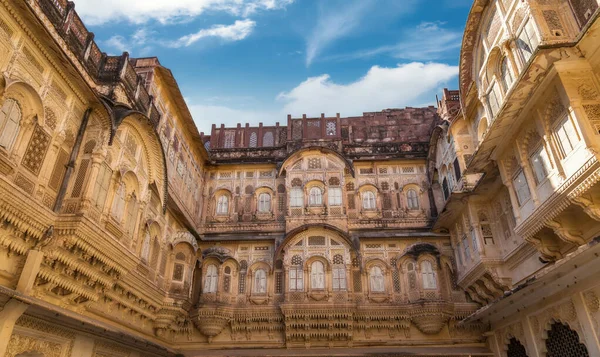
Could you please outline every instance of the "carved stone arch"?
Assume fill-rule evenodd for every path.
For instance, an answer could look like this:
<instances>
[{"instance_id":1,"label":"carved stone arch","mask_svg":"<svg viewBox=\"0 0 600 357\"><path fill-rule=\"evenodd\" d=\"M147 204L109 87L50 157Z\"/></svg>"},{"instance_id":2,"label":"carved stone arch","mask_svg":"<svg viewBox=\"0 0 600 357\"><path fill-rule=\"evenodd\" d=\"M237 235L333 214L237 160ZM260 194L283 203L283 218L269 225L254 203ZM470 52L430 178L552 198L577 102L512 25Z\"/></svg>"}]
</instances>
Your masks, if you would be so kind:
<instances>
[{"instance_id":1,"label":"carved stone arch","mask_svg":"<svg viewBox=\"0 0 600 357\"><path fill-rule=\"evenodd\" d=\"M405 272L407 271L407 266L409 263L413 263L416 267L416 259L413 257L409 255L399 255L396 259L396 265L400 271Z\"/></svg>"},{"instance_id":2,"label":"carved stone arch","mask_svg":"<svg viewBox=\"0 0 600 357\"><path fill-rule=\"evenodd\" d=\"M142 144L148 161L147 165L149 182L157 182L157 186L162 187L160 198L162 201L163 214L166 212L166 202L168 195L168 186L167 163L164 149L159 134L146 115L140 112L132 109L126 105L121 103L116 103L101 95L100 101L108 113L110 118L111 126L109 141L111 146L117 130L123 122L127 121L131 123L142 139ZM143 140L146 138L153 138L150 140Z\"/></svg>"},{"instance_id":3,"label":"carved stone arch","mask_svg":"<svg viewBox=\"0 0 600 357\"><path fill-rule=\"evenodd\" d=\"M35 116L37 116L39 123L42 124L44 116L44 107L42 99L37 90L33 88L30 84L17 80L7 82L2 99L4 100L10 98L17 100L20 105L22 113L22 118L25 120L30 120Z\"/></svg>"},{"instance_id":4,"label":"carved stone arch","mask_svg":"<svg viewBox=\"0 0 600 357\"><path fill-rule=\"evenodd\" d=\"M232 253L229 249L222 247L216 246L207 248L202 251L202 257L204 261L213 258L217 260L220 264L224 262L228 259L234 259Z\"/></svg>"},{"instance_id":5,"label":"carved stone arch","mask_svg":"<svg viewBox=\"0 0 600 357\"><path fill-rule=\"evenodd\" d=\"M179 244L182 243L187 243L193 250L196 255L199 249L196 238L188 231L186 230L182 230L184 231L179 231L177 232L171 237L170 244L173 248Z\"/></svg>"},{"instance_id":6,"label":"carved stone arch","mask_svg":"<svg viewBox=\"0 0 600 357\"><path fill-rule=\"evenodd\" d=\"M376 266L380 266L382 269L383 273L386 273L392 270L392 268L390 264L383 259L378 257L371 257L369 258L365 258L365 260L364 265L367 272L370 271L371 267Z\"/></svg>"},{"instance_id":7,"label":"carved stone arch","mask_svg":"<svg viewBox=\"0 0 600 357\"><path fill-rule=\"evenodd\" d=\"M525 340L525 336L523 326L521 322L517 322L510 325L498 331L497 336L501 351L503 352L503 356L506 357L510 342L513 338L520 343L525 349L527 355L531 355L528 350L527 344Z\"/></svg>"},{"instance_id":8,"label":"carved stone arch","mask_svg":"<svg viewBox=\"0 0 600 357\"><path fill-rule=\"evenodd\" d=\"M138 201L142 195L140 182L136 174L132 171L125 167L121 167L118 174L119 176L119 180L125 183L126 189L126 194L130 194L135 191L137 196Z\"/></svg>"},{"instance_id":9,"label":"carved stone arch","mask_svg":"<svg viewBox=\"0 0 600 357\"><path fill-rule=\"evenodd\" d=\"M546 357L548 352L547 348L546 343L548 339L548 333L552 328L553 324L559 324L566 325L570 329L576 333L578 338L578 342L583 345L587 348L584 332L581 327L577 321L570 321L562 317L554 316L548 320L543 328L543 331L540 337L540 357Z\"/></svg>"},{"instance_id":10,"label":"carved stone arch","mask_svg":"<svg viewBox=\"0 0 600 357\"><path fill-rule=\"evenodd\" d=\"M305 153L309 153L313 151L318 155L324 157L331 155L335 157L342 162L344 167L349 170L350 173L353 178L355 177L354 166L353 168L352 162L338 152L328 148L311 146L311 147L302 148L290 153L286 159L278 165L277 176L285 176L287 169L292 167L302 156Z\"/></svg>"},{"instance_id":11,"label":"carved stone arch","mask_svg":"<svg viewBox=\"0 0 600 357\"><path fill-rule=\"evenodd\" d=\"M335 236L337 241L348 246L350 252L360 256L360 243L357 237L354 239L344 231L334 226L327 224L307 224L309 225L304 225L290 231L280 240L276 241L276 250L274 256L274 260L283 259L284 252L285 248L289 246L291 242L295 240L299 234L306 233L310 233L314 230L331 236L331 235Z\"/></svg>"},{"instance_id":12,"label":"carved stone arch","mask_svg":"<svg viewBox=\"0 0 600 357\"><path fill-rule=\"evenodd\" d=\"M417 264L419 268L418 270L420 271L420 268L423 262L426 261L430 262L434 271L438 271L442 268L440 260L436 257L429 253L422 253L424 254L420 254L416 260Z\"/></svg>"},{"instance_id":13,"label":"carved stone arch","mask_svg":"<svg viewBox=\"0 0 600 357\"><path fill-rule=\"evenodd\" d=\"M306 260L304 262L304 269L309 272L311 266L313 262L318 261L322 262L324 266L324 267L327 271L331 271L333 263L329 258L328 256L324 255L317 254L313 254L309 256L308 256Z\"/></svg>"},{"instance_id":14,"label":"carved stone arch","mask_svg":"<svg viewBox=\"0 0 600 357\"><path fill-rule=\"evenodd\" d=\"M273 272L273 266L267 262L265 261L260 260L254 262L250 265L247 268L247 273L252 274L257 270L262 268L268 274L272 274ZM238 266L239 270L243 269L240 263Z\"/></svg>"}]
</instances>

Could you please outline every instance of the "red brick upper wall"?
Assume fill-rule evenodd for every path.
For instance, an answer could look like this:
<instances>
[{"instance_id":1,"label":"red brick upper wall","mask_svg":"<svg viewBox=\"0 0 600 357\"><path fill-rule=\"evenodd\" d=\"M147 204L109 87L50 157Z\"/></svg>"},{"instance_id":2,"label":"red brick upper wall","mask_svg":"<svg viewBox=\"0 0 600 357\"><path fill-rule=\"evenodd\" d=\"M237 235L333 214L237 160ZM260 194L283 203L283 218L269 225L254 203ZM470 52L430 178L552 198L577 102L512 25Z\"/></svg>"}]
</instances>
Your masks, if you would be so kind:
<instances>
[{"instance_id":1,"label":"red brick upper wall","mask_svg":"<svg viewBox=\"0 0 600 357\"><path fill-rule=\"evenodd\" d=\"M300 118L293 118L288 115L287 126L266 127L261 124L257 127L239 125L235 128L229 128L213 126L210 136L204 136L203 143L210 142L210 149L231 148L244 148L265 147L264 142L273 143L270 147L279 147L284 145L288 142L323 140L341 141L346 144L404 143L429 142L429 135L434 125L440 120L435 107L431 106L422 108L387 109L379 112L365 112L362 116L341 118L339 114L334 117L324 117L311 118L304 116ZM264 135L270 136L269 140L261 140Z\"/></svg>"}]
</instances>

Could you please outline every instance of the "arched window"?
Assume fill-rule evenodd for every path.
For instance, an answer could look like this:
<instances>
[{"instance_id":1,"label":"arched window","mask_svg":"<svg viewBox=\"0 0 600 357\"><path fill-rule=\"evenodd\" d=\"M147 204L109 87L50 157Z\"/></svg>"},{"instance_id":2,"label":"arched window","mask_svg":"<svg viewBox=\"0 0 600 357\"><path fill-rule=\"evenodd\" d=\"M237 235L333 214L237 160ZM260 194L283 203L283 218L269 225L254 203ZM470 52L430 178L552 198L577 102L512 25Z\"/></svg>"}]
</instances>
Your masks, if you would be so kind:
<instances>
[{"instance_id":1,"label":"arched window","mask_svg":"<svg viewBox=\"0 0 600 357\"><path fill-rule=\"evenodd\" d=\"M528 356L524 346L521 343L521 342L513 337L509 341L507 348L507 357L526 357Z\"/></svg>"},{"instance_id":2,"label":"arched window","mask_svg":"<svg viewBox=\"0 0 600 357\"><path fill-rule=\"evenodd\" d=\"M258 210L258 211L262 213L271 212L271 195L267 193L262 193L259 195Z\"/></svg>"},{"instance_id":3,"label":"arched window","mask_svg":"<svg viewBox=\"0 0 600 357\"><path fill-rule=\"evenodd\" d=\"M379 266L373 266L370 270L369 278L370 282L370 288L372 292L383 292L385 291L384 280L383 272Z\"/></svg>"},{"instance_id":4,"label":"arched window","mask_svg":"<svg viewBox=\"0 0 600 357\"><path fill-rule=\"evenodd\" d=\"M291 266L289 270L289 291L303 291L303 271L302 266L303 262L301 257L297 255L292 257Z\"/></svg>"},{"instance_id":5,"label":"arched window","mask_svg":"<svg viewBox=\"0 0 600 357\"><path fill-rule=\"evenodd\" d=\"M218 276L217 267L214 265L209 265L207 269L205 280L204 288L204 292L207 293L215 293L217 290Z\"/></svg>"},{"instance_id":6,"label":"arched window","mask_svg":"<svg viewBox=\"0 0 600 357\"><path fill-rule=\"evenodd\" d=\"M266 293L267 289L266 272L262 269L257 269L254 275L253 293L262 294Z\"/></svg>"},{"instance_id":7,"label":"arched window","mask_svg":"<svg viewBox=\"0 0 600 357\"><path fill-rule=\"evenodd\" d=\"M316 261L312 263L311 268L311 288L314 289L324 289L325 287L325 280L324 267L323 263L319 261Z\"/></svg>"},{"instance_id":8,"label":"arched window","mask_svg":"<svg viewBox=\"0 0 600 357\"><path fill-rule=\"evenodd\" d=\"M346 270L344 264L344 260L341 254L336 254L333 259L334 266L333 267L332 287L334 291L346 291Z\"/></svg>"},{"instance_id":9,"label":"arched window","mask_svg":"<svg viewBox=\"0 0 600 357\"><path fill-rule=\"evenodd\" d=\"M125 204L125 200L126 188L125 183L119 182L116 190L111 211L113 217L116 221L121 222L123 215L124 208Z\"/></svg>"},{"instance_id":10,"label":"arched window","mask_svg":"<svg viewBox=\"0 0 600 357\"><path fill-rule=\"evenodd\" d=\"M265 147L270 147L274 146L274 137L272 132L266 132L263 136L263 141L262 146Z\"/></svg>"},{"instance_id":11,"label":"arched window","mask_svg":"<svg viewBox=\"0 0 600 357\"><path fill-rule=\"evenodd\" d=\"M578 333L570 328L569 326L559 322L554 322L551 327L551 328L547 333L546 347L548 352L547 356L565 356L590 357L586 346L579 342L579 337Z\"/></svg>"},{"instance_id":12,"label":"arched window","mask_svg":"<svg viewBox=\"0 0 600 357\"><path fill-rule=\"evenodd\" d=\"M320 188L318 187L314 187L310 189L309 194L309 205L314 206L318 206L322 205L322 192Z\"/></svg>"},{"instance_id":13,"label":"arched window","mask_svg":"<svg viewBox=\"0 0 600 357\"><path fill-rule=\"evenodd\" d=\"M222 195L218 197L217 206L217 212L216 210L217 215L227 215L228 213L228 196L226 195Z\"/></svg>"},{"instance_id":14,"label":"arched window","mask_svg":"<svg viewBox=\"0 0 600 357\"><path fill-rule=\"evenodd\" d=\"M375 195L374 193L370 191L366 191L363 195L363 209L366 210L376 210L376 206Z\"/></svg>"},{"instance_id":15,"label":"arched window","mask_svg":"<svg viewBox=\"0 0 600 357\"><path fill-rule=\"evenodd\" d=\"M290 206L293 207L303 207L304 203L304 201L303 192L301 188L295 187L297 188L293 188L290 192Z\"/></svg>"},{"instance_id":16,"label":"arched window","mask_svg":"<svg viewBox=\"0 0 600 357\"><path fill-rule=\"evenodd\" d=\"M419 208L419 201L417 192L413 189L409 189L407 192L407 199L408 209L411 210L418 210Z\"/></svg>"},{"instance_id":17,"label":"arched window","mask_svg":"<svg viewBox=\"0 0 600 357\"><path fill-rule=\"evenodd\" d=\"M249 146L250 148L254 148L257 147L257 134L256 132L252 132L249 139Z\"/></svg>"},{"instance_id":18,"label":"arched window","mask_svg":"<svg viewBox=\"0 0 600 357\"><path fill-rule=\"evenodd\" d=\"M422 275L423 287L425 289L437 289L437 285L435 273L432 266L431 262L430 262L426 260L421 263L421 271Z\"/></svg>"},{"instance_id":19,"label":"arched window","mask_svg":"<svg viewBox=\"0 0 600 357\"><path fill-rule=\"evenodd\" d=\"M11 150L19 131L21 116L22 116L19 104L14 99L7 99L4 103L0 111L0 146L9 151Z\"/></svg>"},{"instance_id":20,"label":"arched window","mask_svg":"<svg viewBox=\"0 0 600 357\"><path fill-rule=\"evenodd\" d=\"M511 70L510 70L508 61L507 57L504 57L501 63L501 78L502 82L505 92L507 92L510 88L513 83L514 79Z\"/></svg>"}]
</instances>

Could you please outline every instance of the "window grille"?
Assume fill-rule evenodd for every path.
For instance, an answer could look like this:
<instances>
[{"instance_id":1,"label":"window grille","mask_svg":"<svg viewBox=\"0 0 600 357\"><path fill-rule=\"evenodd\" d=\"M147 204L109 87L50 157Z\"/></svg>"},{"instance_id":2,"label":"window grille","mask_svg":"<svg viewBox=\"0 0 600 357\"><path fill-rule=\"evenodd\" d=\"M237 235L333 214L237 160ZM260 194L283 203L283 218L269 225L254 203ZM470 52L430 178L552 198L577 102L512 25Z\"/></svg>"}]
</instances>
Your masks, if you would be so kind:
<instances>
[{"instance_id":1,"label":"window grille","mask_svg":"<svg viewBox=\"0 0 600 357\"><path fill-rule=\"evenodd\" d=\"M579 342L579 337L577 332L571 329L567 325L556 322L551 327L551 328L548 332L548 337L546 341L547 357L589 357L588 351L585 345Z\"/></svg>"},{"instance_id":2,"label":"window grille","mask_svg":"<svg viewBox=\"0 0 600 357\"><path fill-rule=\"evenodd\" d=\"M516 338L511 338L508 345L507 352L507 357L528 357L526 351L524 347L519 340L515 339Z\"/></svg>"}]
</instances>

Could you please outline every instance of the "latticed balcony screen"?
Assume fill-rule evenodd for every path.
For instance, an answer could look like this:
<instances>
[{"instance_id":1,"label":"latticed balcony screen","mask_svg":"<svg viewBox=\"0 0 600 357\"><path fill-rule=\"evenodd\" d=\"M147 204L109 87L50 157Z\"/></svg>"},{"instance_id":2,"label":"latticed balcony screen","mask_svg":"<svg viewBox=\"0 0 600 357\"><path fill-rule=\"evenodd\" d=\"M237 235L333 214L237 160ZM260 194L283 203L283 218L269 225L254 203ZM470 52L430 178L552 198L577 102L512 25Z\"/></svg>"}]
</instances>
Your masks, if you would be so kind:
<instances>
[{"instance_id":1,"label":"latticed balcony screen","mask_svg":"<svg viewBox=\"0 0 600 357\"><path fill-rule=\"evenodd\" d=\"M528 357L528 356L524 347L519 340L515 339L516 338L511 338L509 341L507 352L507 357Z\"/></svg>"},{"instance_id":2,"label":"latticed balcony screen","mask_svg":"<svg viewBox=\"0 0 600 357\"><path fill-rule=\"evenodd\" d=\"M548 338L546 341L547 357L589 357L589 354L585 345L579 342L579 337L576 331L572 330L568 326L561 323L554 323L548 333Z\"/></svg>"}]
</instances>

